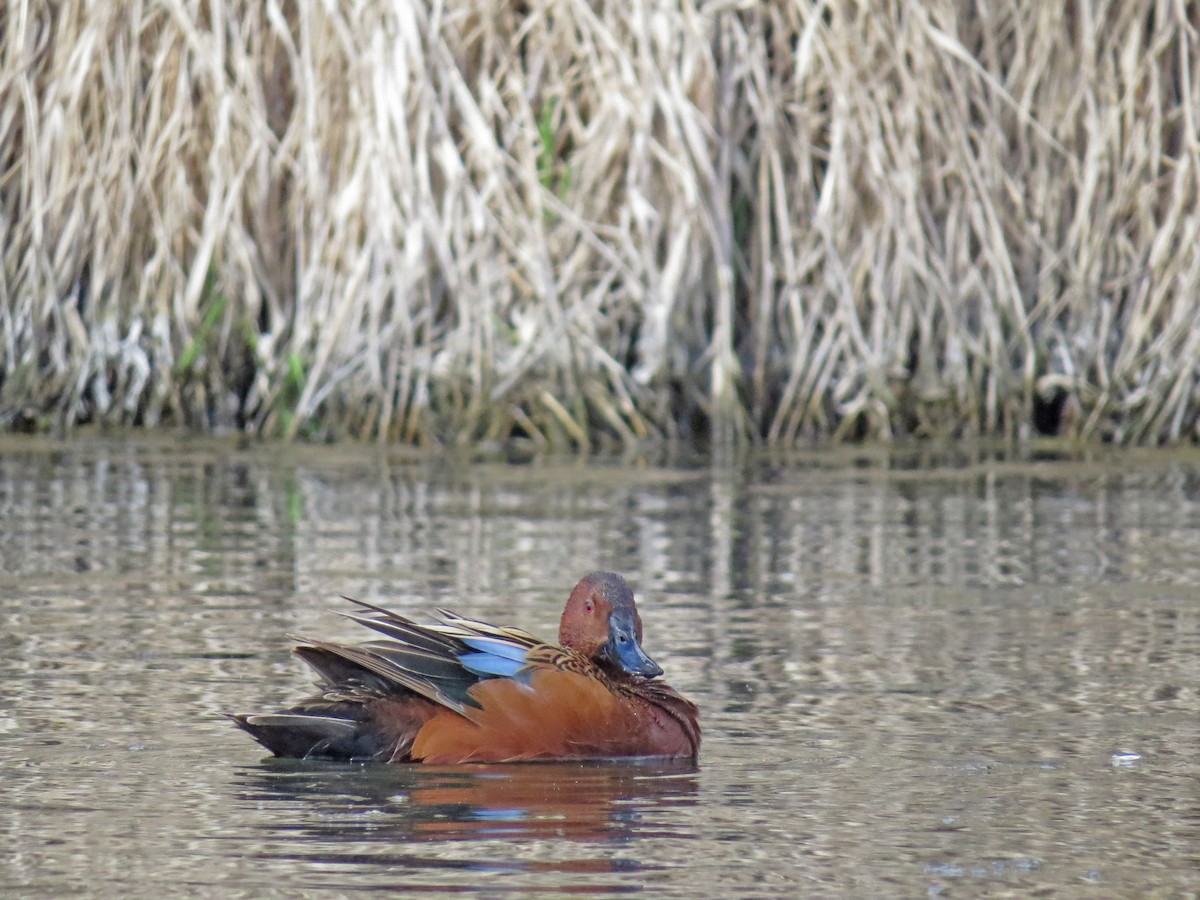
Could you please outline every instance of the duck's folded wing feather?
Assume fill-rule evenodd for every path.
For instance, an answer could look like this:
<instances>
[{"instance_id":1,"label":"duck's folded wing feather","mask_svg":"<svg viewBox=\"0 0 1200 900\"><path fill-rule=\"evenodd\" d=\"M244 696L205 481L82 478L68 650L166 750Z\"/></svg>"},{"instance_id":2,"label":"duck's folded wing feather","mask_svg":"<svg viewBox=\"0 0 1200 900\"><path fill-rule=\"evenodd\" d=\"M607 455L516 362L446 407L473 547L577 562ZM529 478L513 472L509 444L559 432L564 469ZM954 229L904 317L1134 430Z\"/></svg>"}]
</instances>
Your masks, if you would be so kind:
<instances>
[{"instance_id":1,"label":"duck's folded wing feather","mask_svg":"<svg viewBox=\"0 0 1200 900\"><path fill-rule=\"evenodd\" d=\"M461 713L474 702L468 691L479 679L455 657L437 654L391 642L370 642L360 645L350 645L305 638L305 646L321 650L323 654L303 653L304 647L297 648L297 654L321 673L328 689L342 690L349 670L344 664L356 667L376 677L370 682L381 697L407 690ZM335 669L325 662L325 654L331 655L343 663ZM330 684L330 675L343 679Z\"/></svg>"},{"instance_id":2,"label":"duck's folded wing feather","mask_svg":"<svg viewBox=\"0 0 1200 900\"><path fill-rule=\"evenodd\" d=\"M352 645L306 638L296 652L320 674L326 691L366 690L382 697L409 691L462 714L477 704L470 689L485 679L521 677L531 650L545 646L529 633L519 629L495 626L440 609L445 621L424 626L395 613L361 601L352 601L365 612L347 613L347 617L391 639Z\"/></svg>"}]
</instances>

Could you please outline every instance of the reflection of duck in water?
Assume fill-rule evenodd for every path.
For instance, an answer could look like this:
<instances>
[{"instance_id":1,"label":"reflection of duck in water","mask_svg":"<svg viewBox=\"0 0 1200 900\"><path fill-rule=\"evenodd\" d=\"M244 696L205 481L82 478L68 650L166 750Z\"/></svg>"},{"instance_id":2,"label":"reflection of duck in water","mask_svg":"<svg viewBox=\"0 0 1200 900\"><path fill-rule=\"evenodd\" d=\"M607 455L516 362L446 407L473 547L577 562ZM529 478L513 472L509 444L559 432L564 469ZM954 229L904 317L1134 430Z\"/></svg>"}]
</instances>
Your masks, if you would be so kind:
<instances>
[{"instance_id":1,"label":"reflection of duck in water","mask_svg":"<svg viewBox=\"0 0 1200 900\"><path fill-rule=\"evenodd\" d=\"M523 630L477 622L443 610L441 623L425 626L369 604L350 618L389 637L354 646L310 639L294 651L322 677L323 693L280 713L233 716L234 721L277 756L443 763L634 757L696 758L700 740L697 707L664 683L653 680L663 672L641 649L642 627L631 590L621 576L598 571L583 578L570 594L560 622L560 647L542 642Z\"/></svg>"},{"instance_id":2,"label":"reflection of duck in water","mask_svg":"<svg viewBox=\"0 0 1200 900\"><path fill-rule=\"evenodd\" d=\"M263 802L282 802L281 810L304 809L302 831L319 840L328 853L327 840L352 844L369 832L372 840L453 840L495 837L555 837L586 841L610 838L649 828L659 832L675 819L665 810L694 803L699 783L692 763L547 763L535 766L406 767L374 766L351 770L308 762L280 761L245 770L240 777L244 795L256 807ZM285 822L282 826L293 836L296 823Z\"/></svg>"}]
</instances>

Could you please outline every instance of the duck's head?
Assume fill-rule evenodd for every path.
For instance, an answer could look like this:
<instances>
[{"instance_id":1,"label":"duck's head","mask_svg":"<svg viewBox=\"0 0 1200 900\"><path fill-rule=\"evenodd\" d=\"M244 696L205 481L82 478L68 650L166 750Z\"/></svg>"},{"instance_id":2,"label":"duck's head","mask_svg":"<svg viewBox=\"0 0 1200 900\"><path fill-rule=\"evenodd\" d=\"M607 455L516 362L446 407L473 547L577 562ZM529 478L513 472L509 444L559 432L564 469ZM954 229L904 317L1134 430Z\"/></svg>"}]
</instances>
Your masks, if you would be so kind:
<instances>
[{"instance_id":1,"label":"duck's head","mask_svg":"<svg viewBox=\"0 0 1200 900\"><path fill-rule=\"evenodd\" d=\"M575 650L611 672L654 679L663 673L662 668L645 654L641 646L642 624L631 589L620 575L607 572L594 572L581 579L571 593L563 613L560 625L559 640L562 646Z\"/></svg>"}]
</instances>

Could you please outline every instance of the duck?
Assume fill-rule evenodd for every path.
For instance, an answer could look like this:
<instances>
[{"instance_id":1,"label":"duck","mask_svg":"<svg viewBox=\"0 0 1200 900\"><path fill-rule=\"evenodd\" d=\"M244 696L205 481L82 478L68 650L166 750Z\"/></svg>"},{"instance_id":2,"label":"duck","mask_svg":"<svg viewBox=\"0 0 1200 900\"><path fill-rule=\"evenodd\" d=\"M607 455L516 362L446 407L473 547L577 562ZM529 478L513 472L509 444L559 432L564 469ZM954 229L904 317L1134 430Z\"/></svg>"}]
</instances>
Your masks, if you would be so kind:
<instances>
[{"instance_id":1,"label":"duck","mask_svg":"<svg viewBox=\"0 0 1200 900\"><path fill-rule=\"evenodd\" d=\"M391 763L461 764L642 758L681 760L699 758L700 732L698 707L660 679L664 670L642 650L643 626L630 585L617 573L599 571L583 576L570 593L561 617L557 644L548 643L517 627L491 625L440 608L433 624L421 624L389 610L360 601L345 616L385 637L357 644L302 638L293 652L319 676L319 693L279 712L229 715L232 721L277 757L383 761Z\"/></svg>"}]
</instances>

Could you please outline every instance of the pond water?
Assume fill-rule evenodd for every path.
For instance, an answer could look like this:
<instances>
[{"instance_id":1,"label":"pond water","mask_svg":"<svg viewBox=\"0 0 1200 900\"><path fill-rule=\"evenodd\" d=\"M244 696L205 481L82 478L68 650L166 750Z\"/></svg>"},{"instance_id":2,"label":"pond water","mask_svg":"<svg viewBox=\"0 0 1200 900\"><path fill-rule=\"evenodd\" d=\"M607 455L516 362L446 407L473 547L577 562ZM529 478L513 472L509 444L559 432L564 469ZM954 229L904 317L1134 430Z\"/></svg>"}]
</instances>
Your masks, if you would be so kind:
<instances>
[{"instance_id":1,"label":"pond water","mask_svg":"<svg viewBox=\"0 0 1200 900\"><path fill-rule=\"evenodd\" d=\"M549 894L692 896L970 896L998 892L1106 897L1200 891L1200 455L1152 453L1003 461L963 450L939 463L862 451L661 467L639 460L472 464L366 448L279 448L185 439L5 440L0 451L0 893L28 895L278 894L385 889L495 896ZM639 595L648 651L703 712L704 742L699 765L561 764L446 768L272 761L222 714L276 708L311 688L288 633L359 639L363 630L337 615L343 593L415 615L439 605L553 636L567 590L596 567L624 572Z\"/></svg>"}]
</instances>

